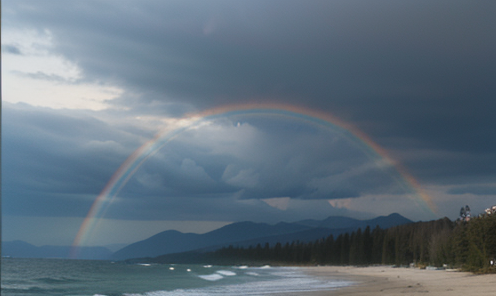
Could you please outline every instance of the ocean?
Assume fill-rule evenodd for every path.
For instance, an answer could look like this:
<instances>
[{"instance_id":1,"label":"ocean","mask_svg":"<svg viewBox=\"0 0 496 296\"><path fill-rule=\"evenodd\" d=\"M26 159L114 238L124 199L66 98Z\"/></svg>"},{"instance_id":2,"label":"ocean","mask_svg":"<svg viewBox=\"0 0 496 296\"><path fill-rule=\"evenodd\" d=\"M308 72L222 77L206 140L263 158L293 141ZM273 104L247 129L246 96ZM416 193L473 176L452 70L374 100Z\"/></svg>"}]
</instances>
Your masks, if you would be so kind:
<instances>
[{"instance_id":1,"label":"ocean","mask_svg":"<svg viewBox=\"0 0 496 296\"><path fill-rule=\"evenodd\" d=\"M36 259L2 258L1 263L1 295L5 296L60 295L68 296L75 295L97 296L101 295L114 296L186 296L193 295L197 296L226 295L252 295L283 294L337 289L353 284L349 281L318 278L305 274L303 268L293 267L273 267L267 266L259 267L237 266L232 267L203 265L137 264L129 264L107 261L52 259Z\"/></svg>"}]
</instances>

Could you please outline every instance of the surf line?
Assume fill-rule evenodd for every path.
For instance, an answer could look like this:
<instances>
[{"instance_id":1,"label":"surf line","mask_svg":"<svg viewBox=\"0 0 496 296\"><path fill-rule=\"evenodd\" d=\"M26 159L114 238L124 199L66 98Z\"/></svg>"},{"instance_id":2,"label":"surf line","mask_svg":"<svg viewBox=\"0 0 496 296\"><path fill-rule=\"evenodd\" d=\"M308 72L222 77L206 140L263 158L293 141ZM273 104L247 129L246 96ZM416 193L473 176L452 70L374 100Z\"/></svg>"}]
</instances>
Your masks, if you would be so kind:
<instances>
[{"instance_id":1,"label":"surf line","mask_svg":"<svg viewBox=\"0 0 496 296\"><path fill-rule=\"evenodd\" d=\"M361 143L369 157L375 157L385 162L396 170L401 178L395 180L407 189L411 189L417 196L416 201L420 208L435 213L436 208L430 197L424 192L414 177L399 163L392 160L384 149L358 129L346 123L329 113L293 105L281 104L258 104L228 105L207 110L197 114L189 114L179 121L179 126L174 129L160 132L152 139L144 144L132 153L113 175L102 191L95 200L81 226L73 243L70 258L77 258L80 247L97 226L98 222L105 214L115 197L144 162L166 144L187 130L198 128L212 120L225 117L226 118L238 115L265 115L274 116L279 115L302 120L325 127L332 127L336 129L344 136L352 140Z\"/></svg>"}]
</instances>

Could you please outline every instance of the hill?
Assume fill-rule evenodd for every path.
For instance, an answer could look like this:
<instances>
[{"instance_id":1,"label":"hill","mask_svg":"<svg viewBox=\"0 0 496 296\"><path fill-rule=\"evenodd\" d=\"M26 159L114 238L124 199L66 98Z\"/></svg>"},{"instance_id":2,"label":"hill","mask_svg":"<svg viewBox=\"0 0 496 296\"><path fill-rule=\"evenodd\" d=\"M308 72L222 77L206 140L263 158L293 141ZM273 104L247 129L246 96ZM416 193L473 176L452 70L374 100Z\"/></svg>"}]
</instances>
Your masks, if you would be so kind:
<instances>
[{"instance_id":1,"label":"hill","mask_svg":"<svg viewBox=\"0 0 496 296\"><path fill-rule=\"evenodd\" d=\"M301 225L295 225L287 223L279 223L275 225L270 225L265 223L243 222L234 223L204 234L182 233L174 230L170 230L159 233L147 239L132 244L114 253L112 257L115 260L122 260L131 258L148 257L153 257L165 254L181 252L187 251L225 244L253 239L260 237L265 237L297 232L298 231L309 229L309 227Z\"/></svg>"},{"instance_id":2,"label":"hill","mask_svg":"<svg viewBox=\"0 0 496 296\"><path fill-rule=\"evenodd\" d=\"M394 226L411 223L412 221L398 214L392 214L388 216L383 216L368 220L361 220L345 217L329 217L323 221L313 220L306 220L293 223L280 222L274 225L270 225L265 223L243 222L234 223L204 234L183 233L176 231L170 230L159 233L147 239L129 245L114 253L112 257L115 260L123 260L133 258L155 257L160 255L198 250L210 251L231 245L246 247L269 243L271 245L295 241L307 242L332 235L336 236L342 233L350 232L359 228L374 227L378 226L384 229Z\"/></svg>"}]
</instances>

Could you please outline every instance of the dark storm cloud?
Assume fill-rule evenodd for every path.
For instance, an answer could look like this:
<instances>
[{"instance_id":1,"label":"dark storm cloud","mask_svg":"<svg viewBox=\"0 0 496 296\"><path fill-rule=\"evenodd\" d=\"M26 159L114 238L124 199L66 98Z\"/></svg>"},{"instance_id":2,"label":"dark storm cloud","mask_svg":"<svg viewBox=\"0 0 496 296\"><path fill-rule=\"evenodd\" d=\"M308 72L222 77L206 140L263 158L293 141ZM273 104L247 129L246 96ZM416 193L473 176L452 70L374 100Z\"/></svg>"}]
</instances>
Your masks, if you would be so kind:
<instances>
[{"instance_id":1,"label":"dark storm cloud","mask_svg":"<svg viewBox=\"0 0 496 296\"><path fill-rule=\"evenodd\" d=\"M231 193L241 199L260 199L285 196L302 199L321 199L357 197L361 194L386 190L392 186L390 173L394 173L394 168L385 168L383 172L362 150L363 146L358 139L351 141L344 139L337 133L327 129L313 128L298 123L279 119L263 120L265 127L255 127L258 120L250 120L256 124L245 123L240 125L214 123L214 125L185 133L167 145L155 156L147 161L129 186L138 186L132 189L138 197L142 191L155 187L149 182L158 181L160 185L155 189L163 190L164 196L180 196L202 194L215 196L220 194Z\"/></svg>"},{"instance_id":2,"label":"dark storm cloud","mask_svg":"<svg viewBox=\"0 0 496 296\"><path fill-rule=\"evenodd\" d=\"M326 200L315 200L302 202L298 200L292 200L292 204L284 211L272 207L260 200L239 200L234 197L221 196L216 198L190 197L169 197L156 200L153 207L142 200L130 199L121 200L112 204L106 215L107 218L123 218L131 220L193 220L206 221L210 220L215 221L221 219L229 221L252 221L274 223L282 221L296 221L310 218L323 219L331 215L346 215L353 214L357 215L357 212L344 209L335 209ZM146 216L139 214L146 212Z\"/></svg>"},{"instance_id":3,"label":"dark storm cloud","mask_svg":"<svg viewBox=\"0 0 496 296\"><path fill-rule=\"evenodd\" d=\"M411 144L406 147L404 142L401 146L402 152L396 151L392 153L395 159L401 159L408 169L413 172L423 180L445 185L473 184L488 183L492 182L496 176L493 168L496 161L496 153L492 151L485 152L463 151L456 151L458 147L454 147L452 150L444 149L429 150L420 148L419 144ZM487 141L492 140L489 137Z\"/></svg>"},{"instance_id":4,"label":"dark storm cloud","mask_svg":"<svg viewBox=\"0 0 496 296\"><path fill-rule=\"evenodd\" d=\"M3 212L8 214L49 215L86 211L94 198L102 189L113 173L135 148L140 145L140 135L135 135L108 125L104 122L83 112L66 110L62 112L47 108L33 107L22 104L10 104L4 102L2 106L2 174ZM73 207L73 205L78 203L81 207Z\"/></svg>"},{"instance_id":5,"label":"dark storm cloud","mask_svg":"<svg viewBox=\"0 0 496 296\"><path fill-rule=\"evenodd\" d=\"M394 182L389 174L394 172L393 168L380 169L362 150L359 140L350 141L331 128L318 127L289 119L256 117L243 119L239 116L234 118L221 118L203 127L184 132L165 145L146 161L119 193L106 217L120 219L176 219L190 219L194 217L215 220L249 219L250 215L261 221L264 216L279 220L305 216L311 212L311 207L301 212L301 205L283 211L271 207L261 200L268 198L283 197L322 203L313 213L323 218L330 213L343 213L327 204L327 199L348 198L376 192L394 192ZM3 198L3 210L7 215L84 217L94 200L126 158L150 136L138 128L129 129L127 125L115 123L110 115L113 111L91 111L57 110L20 104L5 103L3 107L2 144Z\"/></svg>"},{"instance_id":6,"label":"dark storm cloud","mask_svg":"<svg viewBox=\"0 0 496 296\"><path fill-rule=\"evenodd\" d=\"M108 102L116 108L98 112L59 110L4 104L2 128L4 212L13 214L83 216L112 174L133 150L154 135L154 131L112 120L144 115L178 117L187 113L226 104L273 101L304 106L331 113L361 129L411 172L423 184L461 186L446 192L453 194L491 192L496 164L496 100L496 17L496 1L124 1L3 1L2 22L9 28L37 30L52 38L53 48L45 46L44 51L52 51L81 68L81 81L117 86L125 90L121 97ZM184 135L146 162L126 186L108 214L112 218L159 219L165 218L248 219L254 211L258 218L297 215L299 205L284 212L266 205L261 198L288 197L318 203L319 213L338 213L324 199L351 198L372 194L401 194L405 191L392 181L395 172L390 166L384 169L352 148L332 139L319 137L307 127L286 128L276 120L246 122L244 129L237 129L235 121L214 131ZM63 82L63 77L40 72L28 74L30 78ZM15 45L3 45L4 53L21 54ZM315 209L314 204L304 211L309 216Z\"/></svg>"},{"instance_id":7,"label":"dark storm cloud","mask_svg":"<svg viewBox=\"0 0 496 296\"><path fill-rule=\"evenodd\" d=\"M310 3L302 1L93 1L80 2L52 1L41 5L28 1L33 7L25 10L18 2L6 4L16 7L17 17L40 28L46 28L53 32L57 51L82 67L85 77L119 84L138 97L117 100L113 103L129 104L132 100L144 110L157 110L164 108L164 114L171 115L229 103L266 100L297 104L328 111L355 124L388 150L409 149L399 142L406 138L421 150L464 153L467 157L446 162L436 161L440 174L434 176L423 173L432 165L420 155L412 160L402 159L422 181L429 182L450 172L453 167L463 175L472 173L465 167L468 160L476 155L486 163L474 173L481 173L496 164L492 152L496 150L496 120L492 113L496 108L496 56L496 18L495 1L314 1Z\"/></svg>"}]
</instances>

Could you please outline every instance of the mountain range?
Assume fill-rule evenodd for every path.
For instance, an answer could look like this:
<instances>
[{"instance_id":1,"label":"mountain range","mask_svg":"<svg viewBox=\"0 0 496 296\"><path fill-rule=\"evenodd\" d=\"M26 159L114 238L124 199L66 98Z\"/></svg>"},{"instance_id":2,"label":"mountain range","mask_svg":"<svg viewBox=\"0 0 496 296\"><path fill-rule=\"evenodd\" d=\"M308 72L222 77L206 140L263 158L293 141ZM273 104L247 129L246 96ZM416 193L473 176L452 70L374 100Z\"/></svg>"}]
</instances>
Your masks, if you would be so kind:
<instances>
[{"instance_id":1,"label":"mountain range","mask_svg":"<svg viewBox=\"0 0 496 296\"><path fill-rule=\"evenodd\" d=\"M378 226L383 229L413 222L397 213L386 216L382 216L368 220L360 220L347 217L332 216L322 220L309 219L291 223L282 222L272 225L264 223L246 222L236 222L204 234L184 233L173 230L161 232L146 239L128 245L113 253L106 247L82 247L79 252L79 259L112 260L122 260L134 258L155 257L162 255L197 250L205 252L231 245L244 247L269 244L273 245L278 242L283 244L295 241L306 242L312 241L332 235L337 236L343 233L355 231L359 228L364 229L368 226L372 228ZM2 242L2 256L30 258L67 258L70 252L71 246L44 246L38 247L22 241Z\"/></svg>"},{"instance_id":2,"label":"mountain range","mask_svg":"<svg viewBox=\"0 0 496 296\"><path fill-rule=\"evenodd\" d=\"M368 226L372 228L378 226L383 229L413 222L397 213L387 216L383 216L368 220L359 220L347 217L338 217L332 216L324 220L306 220L290 223L281 222L274 225L264 223L244 222L233 223L213 231L203 234L183 233L172 230L164 231L144 240L129 245L114 253L111 259L122 260L133 258L155 257L160 255L197 250L211 251L229 245L241 246L245 247L268 243L272 245L278 242L284 243L298 240L302 242L312 241L332 235L336 236L342 233L351 232L359 228L364 229Z\"/></svg>"}]
</instances>

